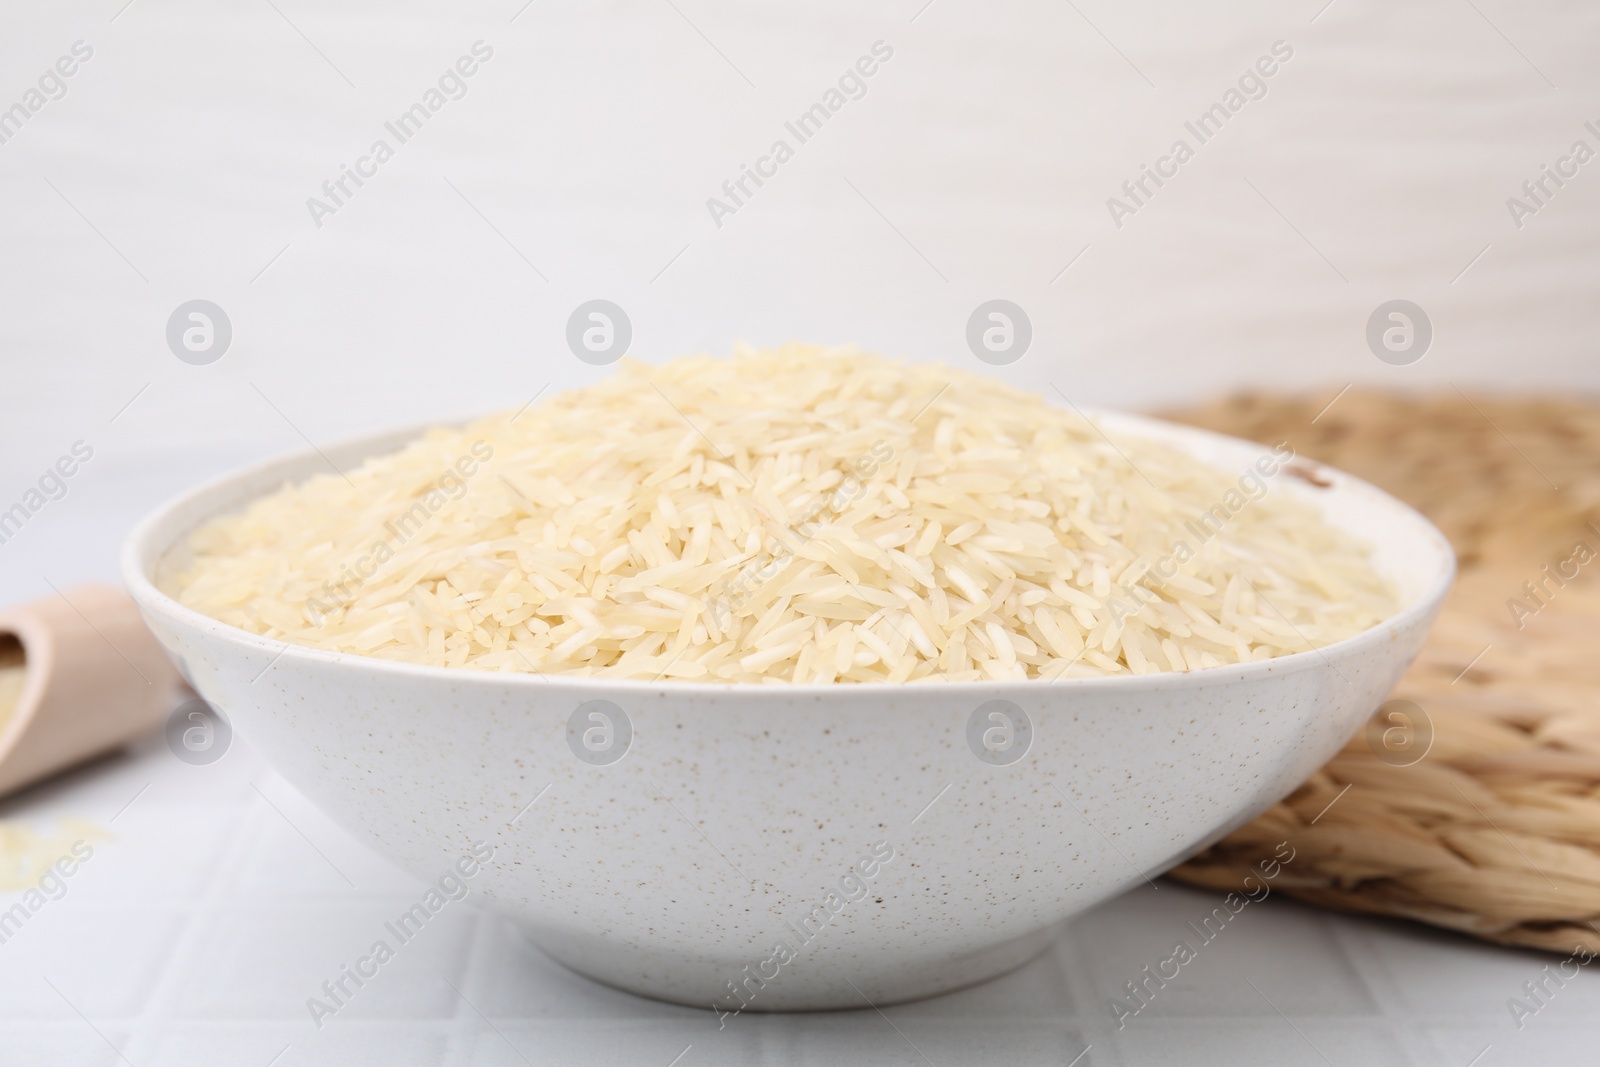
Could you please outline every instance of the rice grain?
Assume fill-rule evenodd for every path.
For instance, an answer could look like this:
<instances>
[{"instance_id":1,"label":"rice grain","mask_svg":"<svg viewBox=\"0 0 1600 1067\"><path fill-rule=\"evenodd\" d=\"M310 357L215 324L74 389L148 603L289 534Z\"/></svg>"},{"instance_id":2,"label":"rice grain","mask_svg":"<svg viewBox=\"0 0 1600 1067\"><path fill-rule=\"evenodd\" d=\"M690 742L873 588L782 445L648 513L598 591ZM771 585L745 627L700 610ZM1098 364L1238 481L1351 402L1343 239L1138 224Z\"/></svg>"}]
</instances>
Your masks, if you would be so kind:
<instances>
[{"instance_id":1,"label":"rice grain","mask_svg":"<svg viewBox=\"0 0 1600 1067\"><path fill-rule=\"evenodd\" d=\"M730 360L690 357L653 367L629 362L609 380L459 429L439 429L342 477L322 474L283 488L194 532L192 565L164 583L184 604L250 632L311 647L423 664L561 675L730 682L842 682L1048 678L1205 669L1317 648L1368 629L1397 610L1394 589L1373 571L1366 546L1326 522L1311 504L1279 490L1245 500L1239 478L1150 440L1107 437L1097 425L1005 384L945 367L901 364L852 350L797 346L739 352Z\"/></svg>"}]
</instances>

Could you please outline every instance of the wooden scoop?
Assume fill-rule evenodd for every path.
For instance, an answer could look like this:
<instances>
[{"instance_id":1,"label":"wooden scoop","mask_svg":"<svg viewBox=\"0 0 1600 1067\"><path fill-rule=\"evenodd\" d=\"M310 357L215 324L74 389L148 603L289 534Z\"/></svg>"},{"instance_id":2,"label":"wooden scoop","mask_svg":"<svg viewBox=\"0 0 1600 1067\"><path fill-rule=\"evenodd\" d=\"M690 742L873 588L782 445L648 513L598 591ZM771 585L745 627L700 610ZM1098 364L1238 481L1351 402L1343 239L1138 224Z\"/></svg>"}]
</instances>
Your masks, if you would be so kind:
<instances>
[{"instance_id":1,"label":"wooden scoop","mask_svg":"<svg viewBox=\"0 0 1600 1067\"><path fill-rule=\"evenodd\" d=\"M101 584L69 588L65 593L0 611L0 796L9 793L117 747L160 726L169 711L179 679L176 671L144 624L133 601L119 589Z\"/></svg>"}]
</instances>

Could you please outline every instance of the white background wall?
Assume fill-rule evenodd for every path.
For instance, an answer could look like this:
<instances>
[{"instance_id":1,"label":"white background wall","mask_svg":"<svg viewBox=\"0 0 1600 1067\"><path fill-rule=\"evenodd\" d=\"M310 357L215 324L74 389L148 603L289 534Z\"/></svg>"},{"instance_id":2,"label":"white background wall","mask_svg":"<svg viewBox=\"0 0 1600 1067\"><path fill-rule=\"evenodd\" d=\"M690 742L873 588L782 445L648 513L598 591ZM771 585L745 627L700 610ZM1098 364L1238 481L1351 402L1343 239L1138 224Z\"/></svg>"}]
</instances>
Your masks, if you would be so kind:
<instances>
[{"instance_id":1,"label":"white background wall","mask_svg":"<svg viewBox=\"0 0 1600 1067\"><path fill-rule=\"evenodd\" d=\"M137 516L162 497L245 461L390 426L520 404L545 385L572 386L604 375L567 353L563 324L579 301L605 296L629 310L641 359L788 339L854 342L914 358L979 366L964 346L965 319L979 301L1005 296L1031 313L1036 340L1023 361L991 372L1045 392L1053 380L1077 402L1138 408L1197 399L1236 387L1336 390L1346 383L1599 391L1600 159L1590 163L1518 230L1505 200L1600 124L1600 6L1575 0L1472 0L1171 3L774 2L695 0L373 3L68 0L0 12L0 108L14 103L78 39L95 55L0 151L0 510L80 439L95 456L0 552L0 598L12 599L114 572L114 547ZM745 208L716 228L704 202L880 38L895 57ZM1105 203L1279 39L1295 56L1145 208L1117 229ZM480 38L495 56L338 214L315 227L305 203ZM1379 363L1363 340L1368 314L1395 296L1421 303L1437 331L1428 356L1408 368ZM195 296L220 303L234 324L232 349L210 367L181 364L164 343L168 314Z\"/></svg>"}]
</instances>

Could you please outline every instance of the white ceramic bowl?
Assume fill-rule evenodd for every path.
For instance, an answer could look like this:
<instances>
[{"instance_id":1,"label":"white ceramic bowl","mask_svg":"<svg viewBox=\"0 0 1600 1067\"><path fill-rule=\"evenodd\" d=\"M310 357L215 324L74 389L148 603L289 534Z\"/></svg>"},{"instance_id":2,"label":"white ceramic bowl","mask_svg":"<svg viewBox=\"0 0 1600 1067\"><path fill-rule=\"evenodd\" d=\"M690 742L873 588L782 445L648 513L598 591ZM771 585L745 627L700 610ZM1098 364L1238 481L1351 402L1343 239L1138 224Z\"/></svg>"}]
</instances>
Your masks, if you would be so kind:
<instances>
[{"instance_id":1,"label":"white ceramic bowl","mask_svg":"<svg viewBox=\"0 0 1600 1067\"><path fill-rule=\"evenodd\" d=\"M153 630L193 683L288 779L336 819L416 875L435 882L481 841L495 853L468 884L494 907L519 919L536 945L577 972L640 994L724 1010L802 1010L883 1004L952 990L1008 971L1040 952L1063 921L1173 865L1271 806L1334 754L1381 702L1415 655L1454 575L1454 557L1442 534L1412 510L1360 480L1316 467L1327 487L1280 472L1271 489L1317 499L1330 520L1375 544L1375 565L1402 588L1404 608L1386 623L1336 645L1258 663L1181 673L1052 682L766 686L617 682L422 667L290 646L237 630L181 606L156 589L157 568L177 563L190 530L283 484L328 469L316 453L268 463L182 496L139 524L123 550L123 577ZM1161 439L1226 470L1244 471L1265 451L1257 445L1131 416L1101 415L1107 429ZM997 699L1023 709L1032 732L1015 731L1004 763L981 761L967 738L975 711ZM326 450L341 469L398 446L416 434L407 430ZM611 730L578 706L597 699L616 705ZM973 732L1005 728L984 709Z\"/></svg>"}]
</instances>

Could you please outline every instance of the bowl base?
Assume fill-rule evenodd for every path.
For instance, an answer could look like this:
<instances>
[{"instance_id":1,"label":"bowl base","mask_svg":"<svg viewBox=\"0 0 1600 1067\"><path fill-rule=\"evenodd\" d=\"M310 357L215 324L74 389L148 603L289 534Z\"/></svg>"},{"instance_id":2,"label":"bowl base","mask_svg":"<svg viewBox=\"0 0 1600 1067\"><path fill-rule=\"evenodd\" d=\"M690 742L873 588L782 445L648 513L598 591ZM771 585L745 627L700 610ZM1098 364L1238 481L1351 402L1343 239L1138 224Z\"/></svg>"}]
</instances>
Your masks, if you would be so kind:
<instances>
[{"instance_id":1,"label":"bowl base","mask_svg":"<svg viewBox=\"0 0 1600 1067\"><path fill-rule=\"evenodd\" d=\"M546 929L522 928L531 943L547 956L578 975L628 993L670 1003L713 1010L718 1013L835 1011L880 1007L942 995L977 985L1018 969L1051 948L1066 923L1061 923L1003 943L960 955L864 962L856 958L837 962L797 960L767 983L748 975L746 961L710 961L584 935L572 935ZM734 979L742 980L739 995L731 990Z\"/></svg>"}]
</instances>

